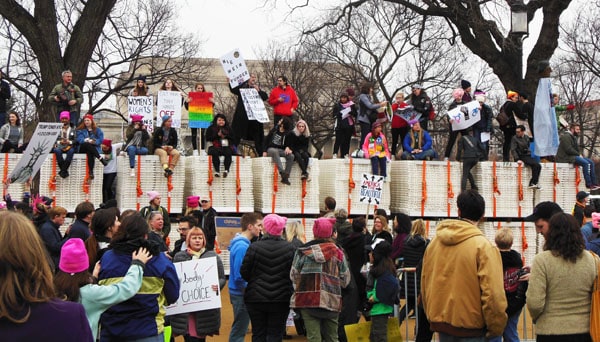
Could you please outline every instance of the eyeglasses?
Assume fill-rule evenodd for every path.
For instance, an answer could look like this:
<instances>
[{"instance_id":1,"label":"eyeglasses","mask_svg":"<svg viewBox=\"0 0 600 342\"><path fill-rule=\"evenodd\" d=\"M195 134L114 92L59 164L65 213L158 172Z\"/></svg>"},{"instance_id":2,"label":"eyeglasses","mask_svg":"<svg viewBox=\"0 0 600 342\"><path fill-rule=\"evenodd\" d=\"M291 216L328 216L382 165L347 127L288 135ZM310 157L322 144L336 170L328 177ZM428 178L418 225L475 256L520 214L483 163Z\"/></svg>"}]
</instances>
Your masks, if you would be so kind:
<instances>
[{"instance_id":1,"label":"eyeglasses","mask_svg":"<svg viewBox=\"0 0 600 342\"><path fill-rule=\"evenodd\" d=\"M205 200L203 200L199 202L203 203L207 203L210 201Z\"/></svg>"}]
</instances>

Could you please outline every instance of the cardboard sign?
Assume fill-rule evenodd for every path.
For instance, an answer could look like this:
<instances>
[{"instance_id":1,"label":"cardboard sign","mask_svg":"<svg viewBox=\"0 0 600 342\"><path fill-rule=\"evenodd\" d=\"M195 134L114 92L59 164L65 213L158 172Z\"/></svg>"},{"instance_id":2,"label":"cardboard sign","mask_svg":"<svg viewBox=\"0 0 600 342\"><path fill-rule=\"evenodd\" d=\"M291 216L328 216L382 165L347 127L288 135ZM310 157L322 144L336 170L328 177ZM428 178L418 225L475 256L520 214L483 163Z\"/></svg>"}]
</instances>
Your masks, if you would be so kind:
<instances>
[{"instance_id":1,"label":"cardboard sign","mask_svg":"<svg viewBox=\"0 0 600 342\"><path fill-rule=\"evenodd\" d=\"M172 117L172 128L181 128L181 114L182 100L181 93L174 91L158 91L157 106L157 115L156 126L159 127L162 125L162 117L166 115Z\"/></svg>"},{"instance_id":2,"label":"cardboard sign","mask_svg":"<svg viewBox=\"0 0 600 342\"><path fill-rule=\"evenodd\" d=\"M263 101L258 92L255 88L241 88L240 91L241 97L249 120L256 120L262 123L267 123L270 121Z\"/></svg>"},{"instance_id":3,"label":"cardboard sign","mask_svg":"<svg viewBox=\"0 0 600 342\"><path fill-rule=\"evenodd\" d=\"M180 295L178 301L171 305L166 307L166 315L185 313L217 308L221 308L221 295L220 290L216 292L212 290L212 285L219 285L217 262L216 256L211 258L195 259L183 262L174 263L180 282Z\"/></svg>"},{"instance_id":4,"label":"cardboard sign","mask_svg":"<svg viewBox=\"0 0 600 342\"><path fill-rule=\"evenodd\" d=\"M239 49L236 49L222 56L220 59L223 69L229 79L229 83L232 89L233 88L237 87L246 81L250 79L250 75Z\"/></svg>"},{"instance_id":5,"label":"cardboard sign","mask_svg":"<svg viewBox=\"0 0 600 342\"><path fill-rule=\"evenodd\" d=\"M54 145L61 131L62 123L57 123L39 122L22 157L8 177L7 182L12 183L24 183L33 179L45 161Z\"/></svg>"},{"instance_id":6,"label":"cardboard sign","mask_svg":"<svg viewBox=\"0 0 600 342\"><path fill-rule=\"evenodd\" d=\"M241 232L241 217L221 217L217 216L215 219L215 225L217 236L217 241L219 242L219 246L221 250L227 250L229 246L230 242L237 234Z\"/></svg>"},{"instance_id":7,"label":"cardboard sign","mask_svg":"<svg viewBox=\"0 0 600 342\"><path fill-rule=\"evenodd\" d=\"M362 174L360 189L360 193L359 200L362 203L374 204L379 205L382 199L382 194L384 182L384 178L383 176L367 174Z\"/></svg>"},{"instance_id":8,"label":"cardboard sign","mask_svg":"<svg viewBox=\"0 0 600 342\"><path fill-rule=\"evenodd\" d=\"M480 121L481 117L480 106L479 102L476 100L465 104L462 104L453 109L448 111L448 115L454 131L461 130L465 129L471 126Z\"/></svg>"}]
</instances>

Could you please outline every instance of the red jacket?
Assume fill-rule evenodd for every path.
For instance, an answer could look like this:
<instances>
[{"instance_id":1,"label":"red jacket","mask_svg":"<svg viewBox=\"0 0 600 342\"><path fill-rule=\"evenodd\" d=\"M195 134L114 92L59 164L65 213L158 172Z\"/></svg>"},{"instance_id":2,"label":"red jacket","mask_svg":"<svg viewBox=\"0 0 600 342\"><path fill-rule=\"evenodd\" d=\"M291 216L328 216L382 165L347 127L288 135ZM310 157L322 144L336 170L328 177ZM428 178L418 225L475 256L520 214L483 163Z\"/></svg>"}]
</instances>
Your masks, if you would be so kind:
<instances>
[{"instance_id":1,"label":"red jacket","mask_svg":"<svg viewBox=\"0 0 600 342\"><path fill-rule=\"evenodd\" d=\"M298 98L294 89L288 84L284 90L278 86L272 89L268 102L272 107L273 105L274 115L288 116L292 116L292 110L296 110L298 106L299 102ZM278 101L280 97L284 99L283 103Z\"/></svg>"}]
</instances>

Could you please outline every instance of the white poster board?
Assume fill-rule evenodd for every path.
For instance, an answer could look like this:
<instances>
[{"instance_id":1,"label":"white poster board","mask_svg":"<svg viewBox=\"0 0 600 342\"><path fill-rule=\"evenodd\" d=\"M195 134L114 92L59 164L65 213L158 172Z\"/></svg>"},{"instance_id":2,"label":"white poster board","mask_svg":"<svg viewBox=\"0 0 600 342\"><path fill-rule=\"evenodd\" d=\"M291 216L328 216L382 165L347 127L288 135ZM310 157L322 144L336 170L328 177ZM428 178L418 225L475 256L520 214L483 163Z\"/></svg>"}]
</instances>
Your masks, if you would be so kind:
<instances>
[{"instance_id":1,"label":"white poster board","mask_svg":"<svg viewBox=\"0 0 600 342\"><path fill-rule=\"evenodd\" d=\"M478 101L473 101L468 103L460 105L453 109L448 111L448 115L454 131L461 130L465 129L473 125L478 122L481 118L480 105Z\"/></svg>"},{"instance_id":2,"label":"white poster board","mask_svg":"<svg viewBox=\"0 0 600 342\"><path fill-rule=\"evenodd\" d=\"M45 161L54 146L61 131L62 123L57 123L39 122L22 157L6 180L11 183L24 183L33 179Z\"/></svg>"},{"instance_id":3,"label":"white poster board","mask_svg":"<svg viewBox=\"0 0 600 342\"><path fill-rule=\"evenodd\" d=\"M362 203L374 204L379 205L382 199L382 195L384 183L384 178L383 176L367 174L363 173L361 179L360 192L359 201Z\"/></svg>"},{"instance_id":4,"label":"white poster board","mask_svg":"<svg viewBox=\"0 0 600 342\"><path fill-rule=\"evenodd\" d=\"M153 96L127 96L128 108L128 123L132 123L132 115L142 115L143 117L142 121L144 125L146 125L148 131L151 133L153 132L154 122L153 118L154 100Z\"/></svg>"},{"instance_id":5,"label":"white poster board","mask_svg":"<svg viewBox=\"0 0 600 342\"><path fill-rule=\"evenodd\" d=\"M217 308L221 308L221 295L220 290L216 292L212 290L212 285L219 285L217 262L216 256L211 258L195 259L188 261L174 263L180 282L180 295L178 301L171 305L166 307L166 315L185 313Z\"/></svg>"},{"instance_id":6,"label":"white poster board","mask_svg":"<svg viewBox=\"0 0 600 342\"><path fill-rule=\"evenodd\" d=\"M263 101L258 92L255 88L240 88L240 92L243 103L246 110L247 114L249 120L256 120L262 123L268 123L269 119L268 114Z\"/></svg>"},{"instance_id":7,"label":"white poster board","mask_svg":"<svg viewBox=\"0 0 600 342\"><path fill-rule=\"evenodd\" d=\"M248 69L239 49L234 49L234 50L222 56L220 59L223 69L229 80L231 88L239 87L238 86L249 79L250 77Z\"/></svg>"},{"instance_id":8,"label":"white poster board","mask_svg":"<svg viewBox=\"0 0 600 342\"><path fill-rule=\"evenodd\" d=\"M182 100L181 93L174 91L158 91L157 106L157 119L156 126L159 127L162 125L162 117L166 115L170 116L173 122L172 125L173 128L181 128L181 114Z\"/></svg>"}]
</instances>

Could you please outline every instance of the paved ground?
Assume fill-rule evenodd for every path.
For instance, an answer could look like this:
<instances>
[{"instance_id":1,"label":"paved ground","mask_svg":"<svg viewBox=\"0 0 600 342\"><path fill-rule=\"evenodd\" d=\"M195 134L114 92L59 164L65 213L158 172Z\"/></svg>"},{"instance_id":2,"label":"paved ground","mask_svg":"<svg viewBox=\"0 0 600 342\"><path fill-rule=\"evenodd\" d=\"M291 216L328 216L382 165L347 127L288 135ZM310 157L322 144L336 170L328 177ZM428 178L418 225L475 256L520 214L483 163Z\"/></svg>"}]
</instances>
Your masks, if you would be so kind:
<instances>
[{"instance_id":1,"label":"paved ground","mask_svg":"<svg viewBox=\"0 0 600 342\"><path fill-rule=\"evenodd\" d=\"M232 307L229 298L229 292L227 286L222 290L221 328L219 336L208 337L206 341L213 342L228 342L228 336L233 319ZM521 337L521 341L534 341L535 339L533 333L531 321L528 315L526 319L527 323L527 336L524 336L523 329L523 315L522 313L519 326L519 332ZM292 336L291 341L306 341L306 337L297 335L294 327L288 327L287 330L288 334ZM415 319L408 319L408 341L414 340L414 329ZM406 327L403 323L401 327L401 332L406 341ZM251 333L248 332L245 339L246 342L251 342ZM183 342L183 338L181 337L176 338L176 342ZM433 340L437 340L435 336Z\"/></svg>"}]
</instances>

